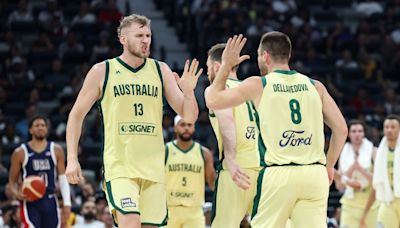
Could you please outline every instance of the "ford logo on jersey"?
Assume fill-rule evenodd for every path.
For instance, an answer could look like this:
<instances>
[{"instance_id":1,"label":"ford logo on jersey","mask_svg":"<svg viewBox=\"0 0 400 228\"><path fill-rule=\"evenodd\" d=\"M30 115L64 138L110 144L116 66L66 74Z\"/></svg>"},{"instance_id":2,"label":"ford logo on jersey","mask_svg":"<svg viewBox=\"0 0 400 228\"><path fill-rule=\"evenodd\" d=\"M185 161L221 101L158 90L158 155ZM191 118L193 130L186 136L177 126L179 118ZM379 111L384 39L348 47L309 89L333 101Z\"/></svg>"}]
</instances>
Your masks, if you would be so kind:
<instances>
[{"instance_id":1,"label":"ford logo on jersey","mask_svg":"<svg viewBox=\"0 0 400 228\"><path fill-rule=\"evenodd\" d=\"M312 134L309 136L308 137L305 135L305 131L299 131L291 130L287 130L282 133L282 138L279 142L279 144L281 147L292 146L296 146L305 145L307 146L312 144Z\"/></svg>"}]
</instances>

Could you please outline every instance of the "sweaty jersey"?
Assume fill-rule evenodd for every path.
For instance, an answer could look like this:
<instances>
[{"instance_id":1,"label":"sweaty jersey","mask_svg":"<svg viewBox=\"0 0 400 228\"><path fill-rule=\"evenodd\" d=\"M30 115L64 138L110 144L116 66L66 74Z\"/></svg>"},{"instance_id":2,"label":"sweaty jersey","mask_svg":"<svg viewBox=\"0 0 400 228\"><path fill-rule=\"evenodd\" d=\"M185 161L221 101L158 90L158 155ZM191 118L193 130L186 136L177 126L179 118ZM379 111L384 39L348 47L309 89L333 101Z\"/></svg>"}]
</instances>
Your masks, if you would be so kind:
<instances>
[{"instance_id":1,"label":"sweaty jersey","mask_svg":"<svg viewBox=\"0 0 400 228\"><path fill-rule=\"evenodd\" d=\"M264 154L266 165L276 165L295 164L304 165L317 163L326 164L326 159L324 149L324 127L322 109L322 102L312 80L306 76L294 71L277 70L268 74L262 78L263 88L263 93L259 105L258 110L260 125L260 143L259 145L260 153Z\"/></svg>"},{"instance_id":2,"label":"sweaty jersey","mask_svg":"<svg viewBox=\"0 0 400 228\"><path fill-rule=\"evenodd\" d=\"M164 182L164 170L163 166L164 158L164 143L162 131L163 97L163 84L161 72L159 64L156 60L149 58L145 59L144 63L136 68L130 66L118 57L112 59L106 60L106 73L103 88L103 94L98 102L103 124L103 138L104 146L103 151L104 175L106 182L119 177L132 178L140 178L156 182Z\"/></svg>"},{"instance_id":3,"label":"sweaty jersey","mask_svg":"<svg viewBox=\"0 0 400 228\"><path fill-rule=\"evenodd\" d=\"M195 207L202 206L204 202L205 188L205 179L204 164L205 162L201 144L194 142L190 148L186 150L179 148L175 140L166 144L166 157L165 164L166 180L167 202L167 206L180 206Z\"/></svg>"},{"instance_id":4,"label":"sweaty jersey","mask_svg":"<svg viewBox=\"0 0 400 228\"><path fill-rule=\"evenodd\" d=\"M260 156L259 152L257 148L257 143L258 131L256 123L255 109L253 103L250 101L245 102L247 103L232 108L233 112L234 120L236 131L236 160L241 168L253 168L260 167ZM215 114L210 110L209 118L214 131L218 142L219 154L220 161L219 162L218 169L226 169L226 165L224 161L223 142L220 130L220 125ZM232 79L228 79L226 85L229 88L233 88L238 86L242 81Z\"/></svg>"},{"instance_id":5,"label":"sweaty jersey","mask_svg":"<svg viewBox=\"0 0 400 228\"><path fill-rule=\"evenodd\" d=\"M44 151L34 151L27 143L21 145L24 152L24 160L22 166L22 171L23 169L22 175L23 179L29 176L34 175L42 177L46 185L46 194L54 194L56 189L56 178L57 174L56 167L57 161L54 149L54 143L49 141Z\"/></svg>"}]
</instances>

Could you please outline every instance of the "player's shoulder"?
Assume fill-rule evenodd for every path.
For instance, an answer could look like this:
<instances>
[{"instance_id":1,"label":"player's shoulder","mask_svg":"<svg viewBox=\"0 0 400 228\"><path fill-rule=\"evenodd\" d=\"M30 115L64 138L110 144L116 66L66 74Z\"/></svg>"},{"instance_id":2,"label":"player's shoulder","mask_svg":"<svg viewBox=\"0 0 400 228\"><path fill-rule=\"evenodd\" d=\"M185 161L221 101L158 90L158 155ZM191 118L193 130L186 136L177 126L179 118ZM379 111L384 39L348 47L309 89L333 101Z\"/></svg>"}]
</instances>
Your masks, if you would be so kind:
<instances>
[{"instance_id":1,"label":"player's shoulder","mask_svg":"<svg viewBox=\"0 0 400 228\"><path fill-rule=\"evenodd\" d=\"M21 144L21 145L14 149L13 153L12 154L12 160L16 160L15 159L19 160L23 160L25 155L25 151L23 147L24 144Z\"/></svg>"}]
</instances>

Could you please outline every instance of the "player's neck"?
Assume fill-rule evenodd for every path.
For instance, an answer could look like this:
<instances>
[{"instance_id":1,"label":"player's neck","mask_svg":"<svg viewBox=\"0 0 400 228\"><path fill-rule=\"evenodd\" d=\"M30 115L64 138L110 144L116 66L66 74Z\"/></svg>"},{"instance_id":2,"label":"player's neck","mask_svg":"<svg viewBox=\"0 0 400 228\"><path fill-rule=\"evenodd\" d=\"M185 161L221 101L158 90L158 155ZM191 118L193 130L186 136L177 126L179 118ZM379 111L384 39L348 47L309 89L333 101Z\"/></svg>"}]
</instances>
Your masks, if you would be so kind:
<instances>
[{"instance_id":1,"label":"player's neck","mask_svg":"<svg viewBox=\"0 0 400 228\"><path fill-rule=\"evenodd\" d=\"M36 152L40 152L44 151L44 150L47 146L48 142L45 138L44 140L39 140L33 139L32 140L28 142L29 147Z\"/></svg>"},{"instance_id":2,"label":"player's neck","mask_svg":"<svg viewBox=\"0 0 400 228\"><path fill-rule=\"evenodd\" d=\"M176 143L177 145L180 149L185 150L189 149L192 145L193 144L193 140L185 141L178 139L177 138Z\"/></svg>"},{"instance_id":3,"label":"player's neck","mask_svg":"<svg viewBox=\"0 0 400 228\"><path fill-rule=\"evenodd\" d=\"M356 154L359 154L359 150L361 146L361 142L360 144L356 144L352 143L352 145L353 149Z\"/></svg>"},{"instance_id":4,"label":"player's neck","mask_svg":"<svg viewBox=\"0 0 400 228\"><path fill-rule=\"evenodd\" d=\"M290 71L290 68L288 64L283 64L277 63L272 65L271 64L270 71L271 72L275 72L273 71L279 70Z\"/></svg>"},{"instance_id":5,"label":"player's neck","mask_svg":"<svg viewBox=\"0 0 400 228\"><path fill-rule=\"evenodd\" d=\"M125 52L120 56L120 60L121 59L130 66L134 68L136 68L143 64L145 60L144 58L140 58L133 55L129 54Z\"/></svg>"},{"instance_id":6,"label":"player's neck","mask_svg":"<svg viewBox=\"0 0 400 228\"><path fill-rule=\"evenodd\" d=\"M397 138L394 140L388 140L387 142L389 149L395 149L396 148Z\"/></svg>"}]
</instances>

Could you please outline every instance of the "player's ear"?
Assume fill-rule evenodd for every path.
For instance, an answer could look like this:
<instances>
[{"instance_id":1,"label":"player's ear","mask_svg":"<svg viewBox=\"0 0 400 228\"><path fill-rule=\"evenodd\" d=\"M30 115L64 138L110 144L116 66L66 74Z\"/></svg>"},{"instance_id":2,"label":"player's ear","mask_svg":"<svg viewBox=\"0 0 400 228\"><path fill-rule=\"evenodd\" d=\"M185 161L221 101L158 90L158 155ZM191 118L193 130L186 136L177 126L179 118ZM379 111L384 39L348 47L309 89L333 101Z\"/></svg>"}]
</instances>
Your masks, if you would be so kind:
<instances>
[{"instance_id":1,"label":"player's ear","mask_svg":"<svg viewBox=\"0 0 400 228\"><path fill-rule=\"evenodd\" d=\"M221 65L221 63L220 62L215 61L211 64L213 64L213 69L216 74L219 70Z\"/></svg>"},{"instance_id":2,"label":"player's ear","mask_svg":"<svg viewBox=\"0 0 400 228\"><path fill-rule=\"evenodd\" d=\"M124 43L125 45L127 41L126 40L126 36L121 34L119 37L119 39L120 43L124 45Z\"/></svg>"},{"instance_id":3,"label":"player's ear","mask_svg":"<svg viewBox=\"0 0 400 228\"><path fill-rule=\"evenodd\" d=\"M271 62L271 58L270 54L266 51L264 50L262 54L263 59L266 64L270 64Z\"/></svg>"}]
</instances>

